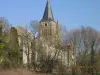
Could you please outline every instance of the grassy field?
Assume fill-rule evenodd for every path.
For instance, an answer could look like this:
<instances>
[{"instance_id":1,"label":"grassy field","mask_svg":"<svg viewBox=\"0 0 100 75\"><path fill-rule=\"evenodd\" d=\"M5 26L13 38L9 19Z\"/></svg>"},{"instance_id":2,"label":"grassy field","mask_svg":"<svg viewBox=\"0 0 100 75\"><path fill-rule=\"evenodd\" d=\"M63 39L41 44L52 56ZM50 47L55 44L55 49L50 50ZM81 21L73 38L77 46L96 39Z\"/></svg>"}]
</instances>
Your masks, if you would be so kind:
<instances>
[{"instance_id":1,"label":"grassy field","mask_svg":"<svg viewBox=\"0 0 100 75\"><path fill-rule=\"evenodd\" d=\"M9 69L4 70L0 70L0 75L50 75L52 74L47 74L41 73L43 74L39 73L37 74L36 72L32 72L25 69L19 68L17 69L11 69L7 70Z\"/></svg>"}]
</instances>

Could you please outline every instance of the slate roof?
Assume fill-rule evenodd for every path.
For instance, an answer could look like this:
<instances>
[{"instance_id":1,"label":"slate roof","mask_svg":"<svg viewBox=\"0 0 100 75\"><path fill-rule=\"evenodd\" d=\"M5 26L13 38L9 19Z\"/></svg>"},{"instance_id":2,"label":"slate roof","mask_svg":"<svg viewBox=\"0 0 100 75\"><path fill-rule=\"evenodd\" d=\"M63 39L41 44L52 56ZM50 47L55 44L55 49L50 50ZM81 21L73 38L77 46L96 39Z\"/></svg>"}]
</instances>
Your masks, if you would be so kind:
<instances>
[{"instance_id":1,"label":"slate roof","mask_svg":"<svg viewBox=\"0 0 100 75\"><path fill-rule=\"evenodd\" d=\"M43 17L41 21L54 21L54 19L52 11L50 4L50 1L48 0L47 1L44 13Z\"/></svg>"}]
</instances>

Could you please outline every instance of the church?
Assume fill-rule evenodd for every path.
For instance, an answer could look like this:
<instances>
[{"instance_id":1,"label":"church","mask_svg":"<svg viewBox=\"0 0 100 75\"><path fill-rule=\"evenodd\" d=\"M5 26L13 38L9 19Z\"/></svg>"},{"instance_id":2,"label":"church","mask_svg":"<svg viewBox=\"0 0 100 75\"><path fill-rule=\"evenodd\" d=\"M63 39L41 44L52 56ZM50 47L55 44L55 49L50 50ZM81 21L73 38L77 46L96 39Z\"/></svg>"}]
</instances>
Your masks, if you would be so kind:
<instances>
[{"instance_id":1,"label":"church","mask_svg":"<svg viewBox=\"0 0 100 75\"><path fill-rule=\"evenodd\" d=\"M52 10L50 5L50 1L48 0L47 1L44 13L42 18L39 22L39 33L37 38L36 39L32 38L32 34L30 33L31 38L29 39L31 39L30 42L29 51L30 49L29 54L30 52L29 57L29 58L31 59L27 60L27 55L26 55L28 51L27 52L27 47L21 42L22 40L20 32L22 32L22 31L19 30L23 30L23 35L25 33L26 33L24 29L20 27L18 28L17 29L19 33L18 34L20 35L19 40L20 44L20 48L22 51L22 58L23 64L29 63L28 62L28 61L32 62L33 60L31 58L34 58L34 61L38 63L39 63L39 59L44 56L45 58L45 56L49 56L51 58L59 59L64 65L68 66L75 65L75 51L73 50L73 46L71 45L72 46L68 45L64 46L64 48L66 48L64 51L62 46L60 49L58 49L59 45L60 43L61 45L60 30L60 26L59 22L54 20L54 18ZM32 52L31 41L33 41L34 39L35 45L34 55L32 55ZM40 53L41 53L44 52L42 55L42 57Z\"/></svg>"}]
</instances>

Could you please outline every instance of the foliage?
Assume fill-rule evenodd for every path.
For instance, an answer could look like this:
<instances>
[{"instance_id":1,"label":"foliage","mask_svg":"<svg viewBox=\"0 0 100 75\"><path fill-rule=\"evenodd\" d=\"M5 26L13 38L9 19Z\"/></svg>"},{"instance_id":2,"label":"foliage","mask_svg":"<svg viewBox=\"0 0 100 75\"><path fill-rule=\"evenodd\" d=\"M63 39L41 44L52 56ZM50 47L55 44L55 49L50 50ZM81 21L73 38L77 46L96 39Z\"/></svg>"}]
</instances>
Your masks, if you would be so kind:
<instances>
[{"instance_id":1,"label":"foliage","mask_svg":"<svg viewBox=\"0 0 100 75\"><path fill-rule=\"evenodd\" d=\"M55 51L54 53L53 51L54 55L52 59L52 53L48 51L48 54L46 51L49 50L52 51L53 48L49 45L45 44L45 42L43 42L43 39L41 40L36 39L36 33L39 32L39 22L37 21L31 21L30 24L30 28L31 29L27 30L26 35L23 35L24 39L24 45L29 49L26 52L28 63L29 66L26 67L34 67L35 70L39 69L40 71L45 72L53 72L54 68L56 70L57 74L62 75L69 75L67 70L70 68L66 67L65 66L61 61L59 61L58 57L61 49L62 50L66 51L67 49L66 48L68 47L61 47L60 43L61 44L67 46L69 44L70 44L74 47L73 48L74 53L72 54L76 56L76 66L93 66L93 65L97 68L93 69L76 69L77 72L83 73L98 72L99 72L100 68L99 64L100 62L100 32L99 32L94 29L90 27L83 27L78 29L74 29L68 32L67 33L66 29L62 28L61 33L61 42L57 42L57 44L52 43L54 44L51 45L55 47ZM8 29L9 27L8 21L4 18L0 18L0 67L14 67L18 66L19 62L19 56L20 58L19 49L18 34L16 28L12 27L11 26L10 30ZM31 63L29 62L30 48L30 42L31 40L32 48L32 52ZM30 33L27 31L31 31L33 35L31 36L35 38L32 41L31 38ZM35 54L37 53L39 58L36 61L35 58ZM47 53L48 55L45 54ZM69 57L69 54L68 55ZM69 59L68 60L69 62Z\"/></svg>"},{"instance_id":2,"label":"foliage","mask_svg":"<svg viewBox=\"0 0 100 75\"><path fill-rule=\"evenodd\" d=\"M9 54L10 58L11 57L13 58L9 59L13 61L16 62L17 65L19 62L20 53L19 55L19 49L18 36L17 30L13 27L11 27L10 32L8 36L9 43L9 47L11 50Z\"/></svg>"},{"instance_id":3,"label":"foliage","mask_svg":"<svg viewBox=\"0 0 100 75\"><path fill-rule=\"evenodd\" d=\"M15 49L14 51L9 45L9 41L8 43L9 38L8 37L8 33L2 32L2 30L0 30L1 31L0 34L1 32L0 41L0 67L5 68L15 67L19 65L16 63L19 62L15 60L18 59L18 53ZM1 27L1 29L2 29L2 28Z\"/></svg>"}]
</instances>

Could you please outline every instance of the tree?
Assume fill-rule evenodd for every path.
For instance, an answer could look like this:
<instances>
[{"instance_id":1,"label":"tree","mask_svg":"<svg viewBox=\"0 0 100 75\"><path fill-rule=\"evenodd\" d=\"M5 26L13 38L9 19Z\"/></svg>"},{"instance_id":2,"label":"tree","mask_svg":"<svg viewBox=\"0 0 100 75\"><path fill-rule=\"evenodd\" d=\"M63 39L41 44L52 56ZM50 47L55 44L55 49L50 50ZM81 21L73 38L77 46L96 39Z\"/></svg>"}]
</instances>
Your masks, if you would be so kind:
<instances>
[{"instance_id":1,"label":"tree","mask_svg":"<svg viewBox=\"0 0 100 75\"><path fill-rule=\"evenodd\" d=\"M32 47L31 46L32 50L32 52L31 61L32 59L31 63L34 67L35 69L35 61L36 49L36 42L37 44L36 38L38 37L39 29L39 22L35 20L36 21L32 20L31 20L28 28L30 29L26 29L30 31L31 34L32 32L33 38L32 43L31 41Z\"/></svg>"},{"instance_id":2,"label":"tree","mask_svg":"<svg viewBox=\"0 0 100 75\"><path fill-rule=\"evenodd\" d=\"M2 56L4 55L2 55L4 47L4 45L2 41L3 41L2 36L2 26L0 26L0 64L2 61Z\"/></svg>"},{"instance_id":3,"label":"tree","mask_svg":"<svg viewBox=\"0 0 100 75\"><path fill-rule=\"evenodd\" d=\"M42 72L51 73L52 73L54 68L57 64L58 62L59 48L57 47L59 47L57 43L56 47L52 45L50 45L46 43L45 43L41 40L39 40L36 46L36 51L37 55L36 66L37 64L36 69L37 70L38 70Z\"/></svg>"},{"instance_id":4,"label":"tree","mask_svg":"<svg viewBox=\"0 0 100 75\"><path fill-rule=\"evenodd\" d=\"M13 57L10 59L13 61L18 64L19 62L19 48L18 35L17 30L13 27L11 27L8 38L9 42L9 47L11 50L9 53L9 57ZM16 61L14 61L14 60L15 60Z\"/></svg>"},{"instance_id":5,"label":"tree","mask_svg":"<svg viewBox=\"0 0 100 75\"><path fill-rule=\"evenodd\" d=\"M100 43L97 43L97 42L99 35L98 37L99 34L97 33L99 32L94 29L90 27L86 27L88 28L82 28L82 36L84 44L85 53L89 55L90 55L88 59L89 61L88 60L88 65L95 66L97 61L96 62L96 57L95 59L97 49L96 46L97 48L100 44ZM94 68L90 69L88 70L93 73L95 70Z\"/></svg>"},{"instance_id":6,"label":"tree","mask_svg":"<svg viewBox=\"0 0 100 75\"><path fill-rule=\"evenodd\" d=\"M4 32L8 32L9 30L9 24L6 18L2 17L0 17L0 25L2 25L2 31Z\"/></svg>"},{"instance_id":7,"label":"tree","mask_svg":"<svg viewBox=\"0 0 100 75\"><path fill-rule=\"evenodd\" d=\"M33 37L34 37L30 31L29 33L27 28L26 30L26 34L22 37L24 38L24 43L27 49L26 53L27 57L27 66L29 70L31 62L30 60L33 60L30 58L30 54L32 57L31 51L32 53L32 47L34 39Z\"/></svg>"},{"instance_id":8,"label":"tree","mask_svg":"<svg viewBox=\"0 0 100 75\"><path fill-rule=\"evenodd\" d=\"M30 30L34 36L34 38L36 38L39 31L39 22L37 21L30 21L30 25L29 26Z\"/></svg>"},{"instance_id":9,"label":"tree","mask_svg":"<svg viewBox=\"0 0 100 75\"><path fill-rule=\"evenodd\" d=\"M96 52L99 52L100 47L99 49L100 44L99 41L100 35L99 37L100 34L94 29L90 27L86 27L86 28L83 27L79 29L75 29L67 33L66 43L70 43L73 42L74 50L76 50L76 66L92 66L97 64L95 63L99 62L95 59L98 59L96 58L96 54L99 54ZM94 72L94 70L92 69L84 69L80 68L81 72L84 73ZM97 58L99 59L99 57Z\"/></svg>"},{"instance_id":10,"label":"tree","mask_svg":"<svg viewBox=\"0 0 100 75\"><path fill-rule=\"evenodd\" d=\"M0 66L3 68L9 68L11 64L9 63L12 61L9 60L8 53L10 49L9 50L8 41L8 34L6 34L6 33L2 31L2 23L0 26Z\"/></svg>"},{"instance_id":11,"label":"tree","mask_svg":"<svg viewBox=\"0 0 100 75\"><path fill-rule=\"evenodd\" d=\"M26 58L24 63L23 61L23 63L27 64L27 67L29 70L31 62L32 61L34 60L31 60L31 57L32 53L31 55L32 51L32 45L34 40L34 36L33 35L28 28L30 28L28 26L24 27L18 26L17 29L19 36L19 40L20 50L23 52L21 54L25 55ZM24 57L23 58L24 60Z\"/></svg>"}]
</instances>

